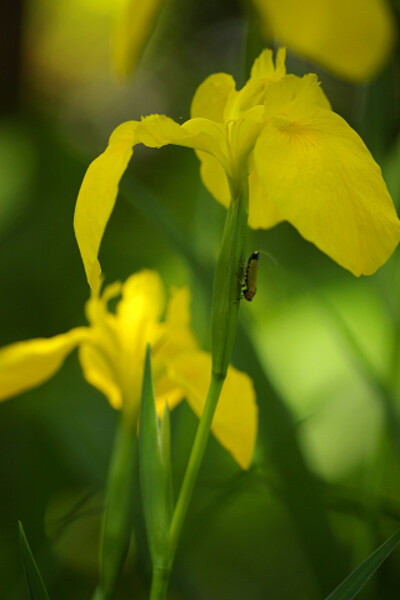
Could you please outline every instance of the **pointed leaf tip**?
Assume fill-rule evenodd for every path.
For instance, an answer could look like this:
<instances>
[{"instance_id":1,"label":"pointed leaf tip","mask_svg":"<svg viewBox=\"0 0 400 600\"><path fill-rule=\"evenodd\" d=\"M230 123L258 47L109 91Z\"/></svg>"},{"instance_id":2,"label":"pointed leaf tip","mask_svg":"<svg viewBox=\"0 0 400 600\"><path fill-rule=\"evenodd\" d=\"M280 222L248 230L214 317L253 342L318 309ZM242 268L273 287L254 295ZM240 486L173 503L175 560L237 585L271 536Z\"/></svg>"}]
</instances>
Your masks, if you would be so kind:
<instances>
[{"instance_id":1,"label":"pointed leaf tip","mask_svg":"<svg viewBox=\"0 0 400 600\"><path fill-rule=\"evenodd\" d=\"M158 418L155 399L151 366L151 354L149 345L146 351L146 355L143 381L141 415L139 442L140 453L139 458L141 487L141 491L147 535L153 564L167 564L169 560L169 529L171 514L171 493L169 463L169 425L168 410L165 412L161 424Z\"/></svg>"},{"instance_id":2,"label":"pointed leaf tip","mask_svg":"<svg viewBox=\"0 0 400 600\"><path fill-rule=\"evenodd\" d=\"M400 539L400 528L396 533L385 542L376 550L348 576L325 600L351 600L356 597L359 592L370 578L399 543Z\"/></svg>"}]
</instances>

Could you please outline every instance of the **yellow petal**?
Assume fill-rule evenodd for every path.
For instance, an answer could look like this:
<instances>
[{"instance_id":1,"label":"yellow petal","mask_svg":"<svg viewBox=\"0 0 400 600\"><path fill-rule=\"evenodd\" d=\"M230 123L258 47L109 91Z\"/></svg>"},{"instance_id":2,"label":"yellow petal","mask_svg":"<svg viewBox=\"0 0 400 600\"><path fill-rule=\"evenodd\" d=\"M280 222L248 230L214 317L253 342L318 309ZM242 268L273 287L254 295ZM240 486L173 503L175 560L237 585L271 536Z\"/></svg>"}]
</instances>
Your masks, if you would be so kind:
<instances>
[{"instance_id":1,"label":"yellow petal","mask_svg":"<svg viewBox=\"0 0 400 600\"><path fill-rule=\"evenodd\" d=\"M295 122L282 118L271 119L265 126L256 144L254 151L255 166L267 193L266 202L273 202L282 218L292 223L305 238L311 241L337 262L358 276L372 274L389 258L400 238L400 225L392 202L382 177L380 169L360 138L341 117L330 111L317 109L310 117Z\"/></svg>"},{"instance_id":2,"label":"yellow petal","mask_svg":"<svg viewBox=\"0 0 400 600\"><path fill-rule=\"evenodd\" d=\"M124 354L124 360L128 363L123 367L128 371L134 371L139 368L139 375L141 380L141 371L147 343L154 344L159 336L159 321L165 305L165 297L163 283L158 273L150 270L144 270L129 277L122 288L122 298L116 308L118 334Z\"/></svg>"},{"instance_id":3,"label":"yellow petal","mask_svg":"<svg viewBox=\"0 0 400 600\"><path fill-rule=\"evenodd\" d=\"M197 350L198 345L195 337L190 328L190 294L187 287L183 286L179 288L172 289L167 309L166 320L159 325L159 332L158 340L152 345L153 370L156 375L159 372L163 373L165 369L165 364L173 360L180 355Z\"/></svg>"},{"instance_id":4,"label":"yellow petal","mask_svg":"<svg viewBox=\"0 0 400 600\"><path fill-rule=\"evenodd\" d=\"M223 122L223 114L225 105L230 92L235 89L235 82L231 75L223 73L217 73L210 76L203 81L197 89L193 98L191 108L191 118L201 117L209 119L216 122Z\"/></svg>"},{"instance_id":5,"label":"yellow petal","mask_svg":"<svg viewBox=\"0 0 400 600\"><path fill-rule=\"evenodd\" d=\"M224 206L228 208L230 201L230 190L225 170L218 159L204 152L196 152L201 162L200 172L203 183L206 188L214 198Z\"/></svg>"},{"instance_id":6,"label":"yellow petal","mask_svg":"<svg viewBox=\"0 0 400 600\"><path fill-rule=\"evenodd\" d=\"M269 49L265 49L254 62L252 66L250 79L254 80L257 79L267 79L270 81L279 81L282 77L286 75L286 69L285 65L286 55L286 48L279 48L276 57L276 66L274 65L273 58L273 52Z\"/></svg>"},{"instance_id":7,"label":"yellow petal","mask_svg":"<svg viewBox=\"0 0 400 600\"><path fill-rule=\"evenodd\" d=\"M0 349L0 400L6 399L37 386L43 383L53 376L61 367L67 355L88 336L88 328L76 328L67 333L50 338L40 338L13 344Z\"/></svg>"},{"instance_id":8,"label":"yellow petal","mask_svg":"<svg viewBox=\"0 0 400 600\"><path fill-rule=\"evenodd\" d=\"M175 328L178 327L185 327L190 325L190 292L187 286L182 286L178 288L172 287L170 291L170 295L167 308L166 317L166 321L168 325Z\"/></svg>"},{"instance_id":9,"label":"yellow petal","mask_svg":"<svg viewBox=\"0 0 400 600\"><path fill-rule=\"evenodd\" d=\"M98 253L105 228L113 209L118 192L119 181L126 169L132 154L132 149L135 139L135 130L138 124L132 121L123 124L116 129L110 139L109 144L105 152L92 162L86 173L80 189L75 209L74 222L75 234L89 284L93 290L97 290L100 286L101 269L98 260Z\"/></svg>"},{"instance_id":10,"label":"yellow petal","mask_svg":"<svg viewBox=\"0 0 400 600\"><path fill-rule=\"evenodd\" d=\"M266 89L264 97L264 111L263 116L265 120L271 117L280 115L286 118L294 119L298 119L305 115L309 115L312 110L319 108L330 110L330 104L323 91L315 74L308 74L300 78L294 75L288 75Z\"/></svg>"},{"instance_id":11,"label":"yellow petal","mask_svg":"<svg viewBox=\"0 0 400 600\"><path fill-rule=\"evenodd\" d=\"M264 28L268 34L293 50L319 63L340 76L351 80L360 81L370 79L383 65L393 47L395 38L395 22L388 3L383 0L304 0L300 3L296 0L252 0L260 13Z\"/></svg>"},{"instance_id":12,"label":"yellow petal","mask_svg":"<svg viewBox=\"0 0 400 600\"><path fill-rule=\"evenodd\" d=\"M79 350L79 359L85 379L102 393L103 393L110 403L116 409L120 409L122 405L122 395L121 390L116 380L115 374L112 369L110 363L101 352L93 346L88 344L83 344Z\"/></svg>"},{"instance_id":13,"label":"yellow petal","mask_svg":"<svg viewBox=\"0 0 400 600\"><path fill-rule=\"evenodd\" d=\"M105 152L92 162L87 171L81 186L76 205L74 220L75 233L89 284L93 290L99 290L101 278L101 269L98 259L99 250L106 226L115 204L120 180L128 165L134 145L142 143L150 147L159 148L170 143L206 151L224 160L224 128L206 119L191 119L181 126L164 115L150 115L139 122L132 121L121 124L112 134Z\"/></svg>"},{"instance_id":14,"label":"yellow petal","mask_svg":"<svg viewBox=\"0 0 400 600\"><path fill-rule=\"evenodd\" d=\"M256 170L254 168L249 175L249 199L250 197L249 208L248 225L254 229L261 228L268 229L283 220L281 216L277 205L271 201L268 196L268 191L264 186Z\"/></svg>"},{"instance_id":15,"label":"yellow petal","mask_svg":"<svg viewBox=\"0 0 400 600\"><path fill-rule=\"evenodd\" d=\"M156 406L158 415L161 419L165 406L166 402L171 410L185 397L185 391L180 387L166 375L155 378L154 389L155 387Z\"/></svg>"},{"instance_id":16,"label":"yellow petal","mask_svg":"<svg viewBox=\"0 0 400 600\"><path fill-rule=\"evenodd\" d=\"M124 0L117 13L114 37L114 63L117 73L121 76L126 77L133 71L144 47L150 37L158 16L164 4L165 0Z\"/></svg>"},{"instance_id":17,"label":"yellow petal","mask_svg":"<svg viewBox=\"0 0 400 600\"><path fill-rule=\"evenodd\" d=\"M257 433L258 413L252 381L245 373L241 372L230 366L212 424L212 432L218 440L228 451L242 468L247 469L250 465L252 457ZM211 377L211 356L204 352L197 352L178 359L170 363L168 374L172 381L185 390L187 399L194 412L200 417L203 409Z\"/></svg>"}]
</instances>

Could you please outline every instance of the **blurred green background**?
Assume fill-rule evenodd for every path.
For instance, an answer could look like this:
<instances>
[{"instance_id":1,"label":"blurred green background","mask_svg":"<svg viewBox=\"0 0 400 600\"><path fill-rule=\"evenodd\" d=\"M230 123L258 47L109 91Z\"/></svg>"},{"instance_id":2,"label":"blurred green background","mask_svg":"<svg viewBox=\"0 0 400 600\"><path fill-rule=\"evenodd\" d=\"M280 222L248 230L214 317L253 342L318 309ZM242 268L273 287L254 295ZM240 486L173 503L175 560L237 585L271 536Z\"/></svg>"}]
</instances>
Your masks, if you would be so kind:
<instances>
[{"instance_id":1,"label":"blurred green background","mask_svg":"<svg viewBox=\"0 0 400 600\"><path fill-rule=\"evenodd\" d=\"M373 277L357 279L336 265L284 223L271 230L249 233L248 253L260 248L273 254L277 264L261 255L258 292L252 304L243 303L233 364L253 376L260 412L259 436L251 471L243 473L213 438L210 442L178 550L170 588L170 600L321 599L399 526L400 514L400 250ZM262 38L257 17L249 5L231 0L169 0L133 76L122 79L116 76L112 58L113 19L120 3L109 0L9 0L2 3L0 23L0 345L36 337L53 336L85 322L83 307L89 293L72 228L74 206L81 181L89 162L102 151L113 128L121 122L155 112L167 114L179 122L188 118L194 90L207 75L220 70L233 74L239 85L244 83L249 64L269 41ZM105 482L117 416L100 394L84 382L75 353L49 383L0 405L0 600L27 598L18 548L17 520L21 519L52 599L89 599L96 585L99 532ZM167 285L189 284L192 295L193 326L202 346L208 350L212 275L226 211L202 187L195 153L171 146L158 151L138 147L104 238L100 256L107 284L145 267L158 269ZM333 107L360 133L382 168L395 204L400 209L400 57L397 47L379 74L369 84L348 83L289 51L288 72L317 72ZM119 600L147 598L151 569L138 496L135 518L135 535L120 590ZM172 451L176 491L181 480L198 420L184 403L172 413ZM400 553L395 551L359 596L365 600L397 600L400 596ZM400 1L391 2L396 29L400 20Z\"/></svg>"}]
</instances>

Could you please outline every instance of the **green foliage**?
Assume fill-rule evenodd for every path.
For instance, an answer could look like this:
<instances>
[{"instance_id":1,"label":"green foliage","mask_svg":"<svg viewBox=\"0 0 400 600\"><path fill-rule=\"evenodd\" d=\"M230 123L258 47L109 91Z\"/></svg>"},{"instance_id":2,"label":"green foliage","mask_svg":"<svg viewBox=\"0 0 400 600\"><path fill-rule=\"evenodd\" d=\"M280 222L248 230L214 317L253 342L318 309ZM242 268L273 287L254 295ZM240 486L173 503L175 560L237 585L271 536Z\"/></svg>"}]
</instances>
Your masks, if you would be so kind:
<instances>
[{"instance_id":1,"label":"green foliage","mask_svg":"<svg viewBox=\"0 0 400 600\"><path fill-rule=\"evenodd\" d=\"M370 578L396 547L400 540L400 529L388 539L348 576L325 600L351 600L356 597L359 592Z\"/></svg>"}]
</instances>

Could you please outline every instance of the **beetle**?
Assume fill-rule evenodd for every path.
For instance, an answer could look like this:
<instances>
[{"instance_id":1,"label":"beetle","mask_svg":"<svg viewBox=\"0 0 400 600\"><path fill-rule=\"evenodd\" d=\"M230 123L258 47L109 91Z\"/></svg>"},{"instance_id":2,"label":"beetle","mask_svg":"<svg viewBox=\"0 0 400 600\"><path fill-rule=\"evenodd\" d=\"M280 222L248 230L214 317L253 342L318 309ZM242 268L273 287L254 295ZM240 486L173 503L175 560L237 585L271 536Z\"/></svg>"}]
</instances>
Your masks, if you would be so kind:
<instances>
[{"instance_id":1,"label":"beetle","mask_svg":"<svg viewBox=\"0 0 400 600\"><path fill-rule=\"evenodd\" d=\"M251 301L256 293L257 289L258 266L259 256L259 252L257 251L252 253L248 260L248 262L245 271L244 283L242 285L242 293L241 298L245 298L247 301Z\"/></svg>"}]
</instances>

